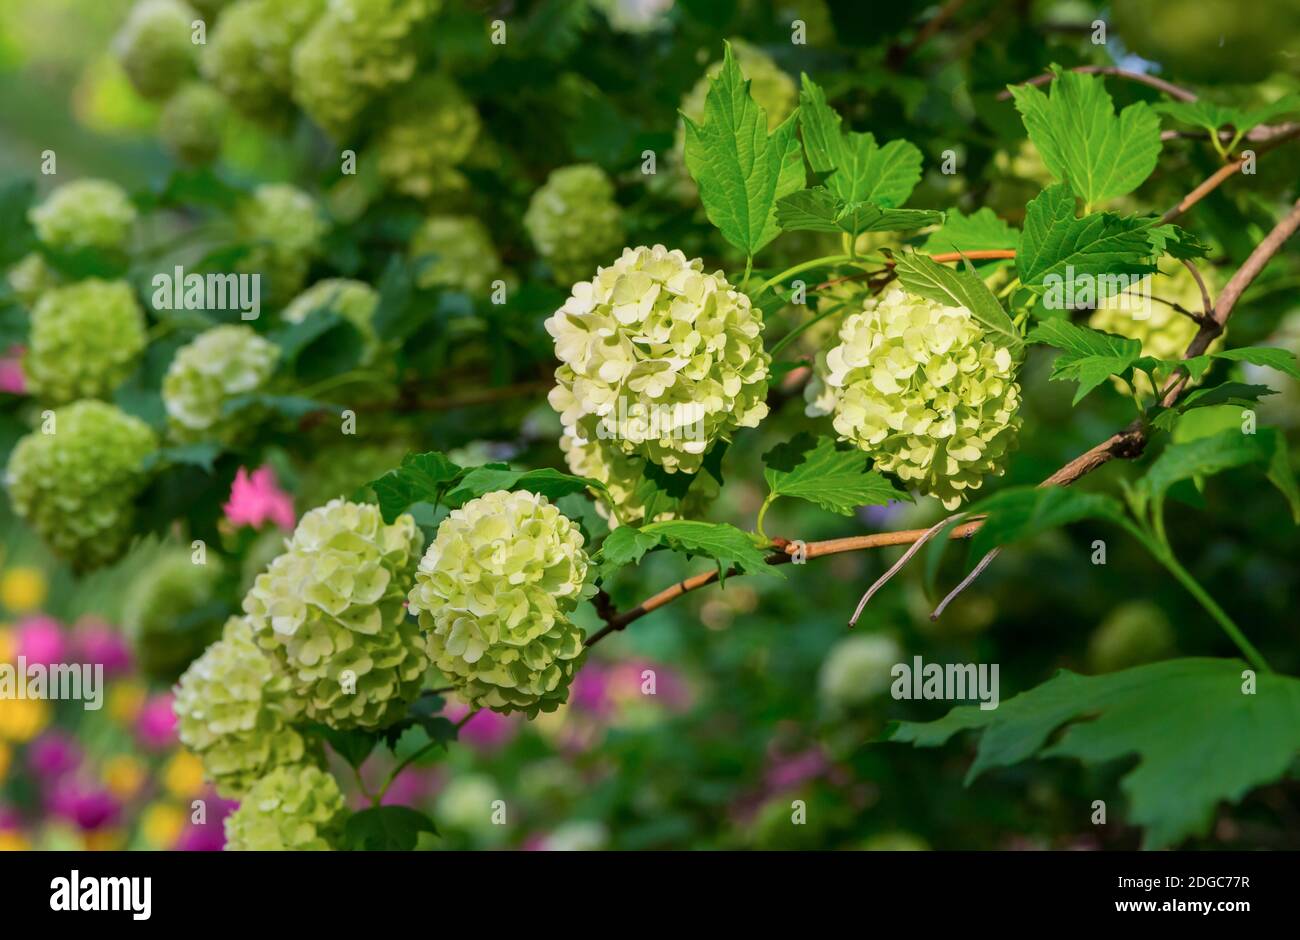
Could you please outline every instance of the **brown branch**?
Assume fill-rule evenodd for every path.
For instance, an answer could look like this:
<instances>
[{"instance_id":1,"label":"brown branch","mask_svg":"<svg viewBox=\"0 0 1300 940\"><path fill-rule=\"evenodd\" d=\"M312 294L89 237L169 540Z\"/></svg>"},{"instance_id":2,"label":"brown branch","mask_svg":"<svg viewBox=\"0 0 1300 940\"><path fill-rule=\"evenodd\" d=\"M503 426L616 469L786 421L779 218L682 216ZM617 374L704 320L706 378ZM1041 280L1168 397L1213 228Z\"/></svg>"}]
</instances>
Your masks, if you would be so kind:
<instances>
[{"instance_id":1,"label":"brown branch","mask_svg":"<svg viewBox=\"0 0 1300 940\"><path fill-rule=\"evenodd\" d=\"M1240 296L1300 226L1300 199L1256 248L1219 295L1212 322L1203 324L1183 355L1187 359L1201 354L1222 330ZM1069 462L1040 483L1040 487L1069 485L1114 459L1131 459L1141 455L1148 441L1147 428L1139 419ZM796 554L808 559L873 548L911 544L927 536L931 529L912 529L813 542L802 544L783 539L773 539L774 553L767 558L767 564L779 565L792 562ZM611 634L683 595L718 581L720 572L715 569L685 579L657 593L624 613L606 615L606 625L584 644L589 647ZM1181 392L1187 377L1185 372L1169 377L1161 404L1171 406ZM949 533L949 539L967 539L981 526L982 519L956 525ZM733 567L728 576L741 573Z\"/></svg>"},{"instance_id":2,"label":"brown branch","mask_svg":"<svg viewBox=\"0 0 1300 940\"><path fill-rule=\"evenodd\" d=\"M1113 76L1140 83L1159 90L1180 101L1193 102L1198 99L1195 93L1154 76L1113 67L1091 66L1080 66L1069 70L1077 73ZM1019 84L1032 85L1048 84L1056 75L1050 72L1035 77ZM997 95L998 100L1007 100L1011 98L1011 90L1004 90Z\"/></svg>"},{"instance_id":3,"label":"brown branch","mask_svg":"<svg viewBox=\"0 0 1300 940\"><path fill-rule=\"evenodd\" d=\"M1161 218L1162 223L1169 223L1180 217L1229 178L1237 174L1245 163L1245 156L1234 159L1221 167L1186 196L1175 206L1165 212ZM1300 124L1291 125L1275 134L1260 144L1256 152L1258 154L1266 152L1287 141L1300 135Z\"/></svg>"}]
</instances>

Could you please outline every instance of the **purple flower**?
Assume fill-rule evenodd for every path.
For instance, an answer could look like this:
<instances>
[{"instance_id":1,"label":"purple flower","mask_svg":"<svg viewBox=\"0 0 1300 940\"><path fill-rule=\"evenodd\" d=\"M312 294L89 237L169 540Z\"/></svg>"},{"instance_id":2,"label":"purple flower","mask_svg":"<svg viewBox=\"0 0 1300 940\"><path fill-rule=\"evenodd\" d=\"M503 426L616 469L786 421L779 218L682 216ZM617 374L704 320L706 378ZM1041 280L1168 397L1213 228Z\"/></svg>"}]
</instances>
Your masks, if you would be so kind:
<instances>
[{"instance_id":1,"label":"purple flower","mask_svg":"<svg viewBox=\"0 0 1300 940\"><path fill-rule=\"evenodd\" d=\"M174 850L191 852L202 851L221 851L225 845L224 819L238 807L238 802L222 799L213 792L208 792L205 797L207 812L205 822L201 824L190 823L182 833L175 846Z\"/></svg>"},{"instance_id":2,"label":"purple flower","mask_svg":"<svg viewBox=\"0 0 1300 940\"><path fill-rule=\"evenodd\" d=\"M57 783L48 798L50 812L71 822L86 831L98 829L116 822L122 806L108 791L97 787L85 787L69 777Z\"/></svg>"},{"instance_id":3,"label":"purple flower","mask_svg":"<svg viewBox=\"0 0 1300 940\"><path fill-rule=\"evenodd\" d=\"M64 632L58 621L48 616L38 615L22 621L16 629L17 654L26 658L28 665L39 664L48 666L65 662L68 650Z\"/></svg>"},{"instance_id":4,"label":"purple flower","mask_svg":"<svg viewBox=\"0 0 1300 940\"><path fill-rule=\"evenodd\" d=\"M823 775L829 768L829 763L822 749L817 745L805 751L790 755L774 755L765 773L765 783L768 790L773 793L777 793L797 788L804 783Z\"/></svg>"},{"instance_id":5,"label":"purple flower","mask_svg":"<svg viewBox=\"0 0 1300 940\"><path fill-rule=\"evenodd\" d=\"M97 618L82 618L74 628L72 641L75 659L83 663L102 666L107 677L129 673L132 663L132 656L129 644L123 635L106 622Z\"/></svg>"},{"instance_id":6,"label":"purple flower","mask_svg":"<svg viewBox=\"0 0 1300 940\"><path fill-rule=\"evenodd\" d=\"M575 675L570 688L570 701L575 709L581 710L600 717L606 717L612 710L613 704L610 700L609 692L610 672L604 664L597 662L589 662Z\"/></svg>"},{"instance_id":7,"label":"purple flower","mask_svg":"<svg viewBox=\"0 0 1300 940\"><path fill-rule=\"evenodd\" d=\"M520 722L517 715L503 715L488 709L481 709L459 731L458 740L481 752L495 750L509 741L518 733ZM460 721L469 711L468 707L460 703L448 703L442 715L454 723Z\"/></svg>"},{"instance_id":8,"label":"purple flower","mask_svg":"<svg viewBox=\"0 0 1300 940\"><path fill-rule=\"evenodd\" d=\"M22 360L25 349L19 345L12 345L0 359L0 391L14 395L24 395L26 391L26 384L25 377L22 367Z\"/></svg>"},{"instance_id":9,"label":"purple flower","mask_svg":"<svg viewBox=\"0 0 1300 940\"><path fill-rule=\"evenodd\" d=\"M144 746L153 750L164 750L177 744L176 728L177 720L173 710L174 695L168 691L151 697L142 708L136 722L136 734Z\"/></svg>"},{"instance_id":10,"label":"purple flower","mask_svg":"<svg viewBox=\"0 0 1300 940\"><path fill-rule=\"evenodd\" d=\"M47 781L53 781L77 769L83 759L80 747L72 737L58 730L50 730L32 742L27 749L27 764L35 775Z\"/></svg>"}]
</instances>

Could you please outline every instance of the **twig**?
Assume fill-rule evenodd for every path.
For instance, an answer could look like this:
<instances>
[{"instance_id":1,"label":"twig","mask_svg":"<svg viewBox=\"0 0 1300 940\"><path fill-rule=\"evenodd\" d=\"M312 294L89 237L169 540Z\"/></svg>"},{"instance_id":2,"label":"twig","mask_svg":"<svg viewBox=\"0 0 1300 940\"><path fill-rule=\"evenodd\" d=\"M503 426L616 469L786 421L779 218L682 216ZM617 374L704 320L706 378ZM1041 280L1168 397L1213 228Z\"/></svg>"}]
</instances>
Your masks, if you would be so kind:
<instances>
[{"instance_id":1,"label":"twig","mask_svg":"<svg viewBox=\"0 0 1300 940\"><path fill-rule=\"evenodd\" d=\"M1213 319L1213 302L1205 282L1195 265L1188 259L1180 259L1182 263L1192 275L1200 290L1203 303L1203 317L1207 320Z\"/></svg>"},{"instance_id":2,"label":"twig","mask_svg":"<svg viewBox=\"0 0 1300 940\"><path fill-rule=\"evenodd\" d=\"M930 615L931 621L937 621L947 606L971 584L975 581L1000 553L1000 547L992 549L965 578L944 598Z\"/></svg>"},{"instance_id":3,"label":"twig","mask_svg":"<svg viewBox=\"0 0 1300 940\"><path fill-rule=\"evenodd\" d=\"M899 559L880 577L871 586L863 595L848 623L849 628L854 627L872 596L888 582L938 531L950 522L953 517L948 517L935 524L913 543Z\"/></svg>"},{"instance_id":4,"label":"twig","mask_svg":"<svg viewBox=\"0 0 1300 940\"><path fill-rule=\"evenodd\" d=\"M1202 325L1182 357L1186 359L1202 354L1222 329L1240 296L1300 225L1300 199L1257 247L1230 280L1218 298L1212 323ZM1148 430L1142 420L1136 420L1126 427L1064 465L1043 481L1040 486L1067 486L1114 459L1132 459L1142 454L1148 440ZM616 616L586 642L588 647L681 596L718 580L719 572L715 569L683 580L653 595L630 610ZM850 537L804 544L800 554L805 559L892 545L913 544L932 533L934 527ZM782 539L773 539L777 552L766 559L769 564L789 564L795 551L795 543ZM1177 399L1187 377L1185 372L1169 377L1162 403L1167 408ZM981 518L953 527L949 536L952 540L969 538L983 523ZM982 563L958 588L963 590L987 565ZM729 574L740 574L734 567Z\"/></svg>"},{"instance_id":5,"label":"twig","mask_svg":"<svg viewBox=\"0 0 1300 940\"><path fill-rule=\"evenodd\" d=\"M1235 159L1221 167L1186 196L1175 206L1164 213L1161 218L1162 223L1169 223L1180 217L1229 178L1238 173L1245 163L1245 156ZM1295 124L1276 134L1259 145L1256 153L1263 153L1274 148L1284 142L1300 135L1300 124Z\"/></svg>"},{"instance_id":6,"label":"twig","mask_svg":"<svg viewBox=\"0 0 1300 940\"><path fill-rule=\"evenodd\" d=\"M1161 91L1170 96L1184 102L1195 102L1198 96L1193 92L1154 76L1118 68L1086 65L1073 68L1068 71L1085 74L1095 74L1118 77L1143 84ZM1056 75L1049 72L1017 84L1040 85L1049 83ZM997 95L998 100L1007 100L1011 98L1011 91L1004 90Z\"/></svg>"}]
</instances>

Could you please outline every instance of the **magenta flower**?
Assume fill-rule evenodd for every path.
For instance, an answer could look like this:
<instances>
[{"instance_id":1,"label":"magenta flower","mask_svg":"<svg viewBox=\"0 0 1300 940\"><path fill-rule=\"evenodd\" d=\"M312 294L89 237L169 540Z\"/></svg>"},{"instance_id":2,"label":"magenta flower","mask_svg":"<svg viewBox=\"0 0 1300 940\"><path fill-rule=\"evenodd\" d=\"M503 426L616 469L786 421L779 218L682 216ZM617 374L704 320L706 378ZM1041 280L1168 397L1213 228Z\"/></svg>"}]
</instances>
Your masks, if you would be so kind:
<instances>
[{"instance_id":1,"label":"magenta flower","mask_svg":"<svg viewBox=\"0 0 1300 940\"><path fill-rule=\"evenodd\" d=\"M264 466L249 474L245 468L240 467L233 483L229 501L223 506L226 520L235 527L250 526L256 529L261 528L268 520L283 530L292 530L296 519L291 496L280 488L271 466Z\"/></svg>"},{"instance_id":2,"label":"magenta flower","mask_svg":"<svg viewBox=\"0 0 1300 940\"><path fill-rule=\"evenodd\" d=\"M495 750L509 741L516 735L520 727L518 714L503 715L488 709L482 709L459 730L458 740L481 752L485 752ZM444 708L443 716L454 723L460 721L469 711L468 707L460 703L451 703Z\"/></svg>"},{"instance_id":3,"label":"magenta flower","mask_svg":"<svg viewBox=\"0 0 1300 940\"><path fill-rule=\"evenodd\" d=\"M95 665L102 665L106 676L115 676L129 672L132 665L132 656L129 643L123 635L106 622L97 618L88 617L80 619L74 629L72 640L74 658L80 662Z\"/></svg>"},{"instance_id":4,"label":"magenta flower","mask_svg":"<svg viewBox=\"0 0 1300 940\"><path fill-rule=\"evenodd\" d=\"M830 765L822 749L816 745L800 753L788 755L774 755L765 773L765 783L768 791L774 794L797 788L806 782L815 779L828 771Z\"/></svg>"},{"instance_id":5,"label":"magenta flower","mask_svg":"<svg viewBox=\"0 0 1300 940\"><path fill-rule=\"evenodd\" d=\"M50 730L32 742L27 748L27 763L34 775L47 781L53 781L77 769L82 759L82 752L76 741L66 734L57 730Z\"/></svg>"},{"instance_id":6,"label":"magenta flower","mask_svg":"<svg viewBox=\"0 0 1300 940\"><path fill-rule=\"evenodd\" d=\"M177 744L176 728L177 720L173 710L174 695L168 691L151 697L142 708L136 722L136 733L142 744L152 750L164 750Z\"/></svg>"},{"instance_id":7,"label":"magenta flower","mask_svg":"<svg viewBox=\"0 0 1300 940\"><path fill-rule=\"evenodd\" d=\"M174 850L191 852L198 851L221 851L225 846L224 819L238 807L238 802L222 799L210 790L204 796L206 807L206 818L203 824L190 823L177 840Z\"/></svg>"},{"instance_id":8,"label":"magenta flower","mask_svg":"<svg viewBox=\"0 0 1300 940\"><path fill-rule=\"evenodd\" d=\"M121 811L121 804L108 791L97 787L85 787L69 778L56 785L48 800L49 807L52 813L73 823L83 830L90 831L115 823Z\"/></svg>"},{"instance_id":9,"label":"magenta flower","mask_svg":"<svg viewBox=\"0 0 1300 940\"><path fill-rule=\"evenodd\" d=\"M61 625L53 618L43 615L37 615L20 623L16 629L17 654L26 658L28 664L40 664L48 666L65 662L68 654L68 645Z\"/></svg>"},{"instance_id":10,"label":"magenta flower","mask_svg":"<svg viewBox=\"0 0 1300 940\"><path fill-rule=\"evenodd\" d=\"M10 347L4 356L0 357L0 392L16 395L24 395L26 391L25 377L22 368L22 358L25 351L23 346L16 345Z\"/></svg>"}]
</instances>

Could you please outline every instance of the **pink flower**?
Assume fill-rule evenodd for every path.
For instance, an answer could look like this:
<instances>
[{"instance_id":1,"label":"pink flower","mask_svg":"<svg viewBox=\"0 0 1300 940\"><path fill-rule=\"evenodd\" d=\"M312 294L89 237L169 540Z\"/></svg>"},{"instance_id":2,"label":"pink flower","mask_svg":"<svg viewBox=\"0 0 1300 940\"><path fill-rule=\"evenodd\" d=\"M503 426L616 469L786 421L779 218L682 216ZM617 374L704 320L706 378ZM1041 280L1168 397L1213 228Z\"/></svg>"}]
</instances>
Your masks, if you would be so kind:
<instances>
[{"instance_id":1,"label":"pink flower","mask_svg":"<svg viewBox=\"0 0 1300 940\"><path fill-rule=\"evenodd\" d=\"M459 729L458 739L478 751L483 752L495 750L513 738L519 729L520 723L515 715L508 716L486 709L482 709ZM469 707L459 703L449 703L442 715L452 722L458 722L468 713Z\"/></svg>"},{"instance_id":2,"label":"pink flower","mask_svg":"<svg viewBox=\"0 0 1300 940\"><path fill-rule=\"evenodd\" d=\"M266 521L271 521L281 529L290 530L294 527L295 519L292 497L280 488L271 467L263 466L250 475L244 467L240 468L233 483L229 501L223 507L227 521L235 527L248 526L259 529Z\"/></svg>"},{"instance_id":3,"label":"pink flower","mask_svg":"<svg viewBox=\"0 0 1300 940\"><path fill-rule=\"evenodd\" d=\"M125 637L105 621L96 618L88 617L79 621L73 632L74 656L79 662L102 666L106 676L119 675L130 671L132 658L130 647Z\"/></svg>"},{"instance_id":4,"label":"pink flower","mask_svg":"<svg viewBox=\"0 0 1300 940\"><path fill-rule=\"evenodd\" d=\"M23 395L26 391L25 377L22 368L22 357L25 351L24 347L16 345L10 347L6 354L0 358L0 392L16 395Z\"/></svg>"},{"instance_id":5,"label":"pink flower","mask_svg":"<svg viewBox=\"0 0 1300 940\"><path fill-rule=\"evenodd\" d=\"M213 792L208 792L204 797L206 805L206 820L202 823L191 823L181 835L173 848L177 851L221 851L225 846L224 819L239 806L238 802L221 799Z\"/></svg>"},{"instance_id":6,"label":"pink flower","mask_svg":"<svg viewBox=\"0 0 1300 940\"><path fill-rule=\"evenodd\" d=\"M815 779L828 771L829 763L820 746L815 745L807 750L797 754L772 755L764 776L766 786L771 793L778 793L797 788L806 782Z\"/></svg>"},{"instance_id":7,"label":"pink flower","mask_svg":"<svg viewBox=\"0 0 1300 940\"><path fill-rule=\"evenodd\" d=\"M161 750L174 746L177 742L175 727L177 722L173 709L173 695L169 692L152 696L142 708L136 722L136 733L144 746L154 750Z\"/></svg>"},{"instance_id":8,"label":"pink flower","mask_svg":"<svg viewBox=\"0 0 1300 940\"><path fill-rule=\"evenodd\" d=\"M48 666L65 662L68 653L67 644L63 630L59 623L51 617L39 615L21 622L16 629L18 655L26 658L28 664L40 664Z\"/></svg>"}]
</instances>

